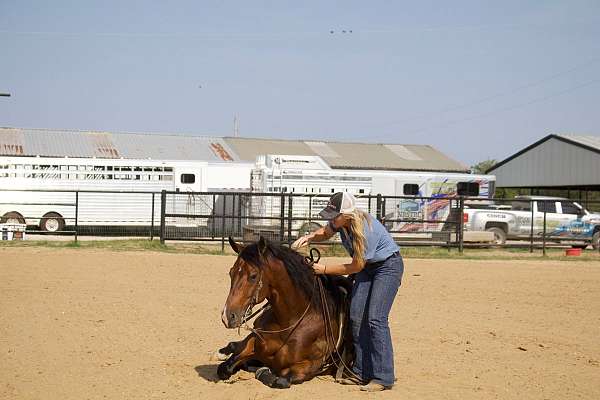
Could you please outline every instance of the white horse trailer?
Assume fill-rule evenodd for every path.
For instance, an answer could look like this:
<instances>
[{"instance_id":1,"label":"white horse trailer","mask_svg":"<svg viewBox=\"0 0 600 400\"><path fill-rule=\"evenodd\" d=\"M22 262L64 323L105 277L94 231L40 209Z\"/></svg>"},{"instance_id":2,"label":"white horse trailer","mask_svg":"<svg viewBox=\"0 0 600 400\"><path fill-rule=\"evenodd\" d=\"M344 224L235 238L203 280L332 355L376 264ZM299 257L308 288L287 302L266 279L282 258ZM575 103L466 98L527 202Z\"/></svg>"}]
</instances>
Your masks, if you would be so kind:
<instances>
[{"instance_id":1,"label":"white horse trailer","mask_svg":"<svg viewBox=\"0 0 600 400\"><path fill-rule=\"evenodd\" d=\"M158 224L160 216L160 195L155 194L163 190L185 193L222 190L249 191L251 165L242 163L219 163L175 161L89 158L11 157L0 157L0 217L2 222L19 223L37 226L46 231L61 231L67 225L74 225L77 204L77 225L104 226L148 226L153 218ZM198 203L205 200L201 196L191 195L174 197L168 206L172 213L190 213L191 208L197 209ZM190 219L187 223L194 224L207 222Z\"/></svg>"},{"instance_id":2,"label":"white horse trailer","mask_svg":"<svg viewBox=\"0 0 600 400\"><path fill-rule=\"evenodd\" d=\"M357 199L357 206L365 211L369 209L368 195L397 196L386 200L385 218L391 220L401 219L445 221L450 213L450 199L460 195L467 196L484 200L493 197L495 186L495 176L461 173L379 170L332 169L319 156L266 155L258 157L255 167L252 172L251 187L253 192L292 193L301 196L294 198L293 208L294 230L309 221L319 220L318 212L327 204L328 196L336 192L343 191L352 193ZM275 197L255 197L251 212L255 215L274 216L280 215L279 200ZM440 231L444 224L436 222L421 223L405 222L395 222L388 228L401 232ZM371 212L376 213L375 207L371 206Z\"/></svg>"}]
</instances>

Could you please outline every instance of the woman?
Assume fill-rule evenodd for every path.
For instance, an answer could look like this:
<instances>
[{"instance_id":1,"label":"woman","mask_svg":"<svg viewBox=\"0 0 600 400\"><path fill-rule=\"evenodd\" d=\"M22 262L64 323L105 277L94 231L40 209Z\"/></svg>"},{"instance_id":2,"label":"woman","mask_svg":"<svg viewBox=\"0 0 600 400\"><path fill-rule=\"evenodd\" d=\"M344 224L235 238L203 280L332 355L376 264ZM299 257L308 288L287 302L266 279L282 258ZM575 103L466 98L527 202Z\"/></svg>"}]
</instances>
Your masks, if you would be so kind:
<instances>
[{"instance_id":1,"label":"woman","mask_svg":"<svg viewBox=\"0 0 600 400\"><path fill-rule=\"evenodd\" d=\"M293 246L298 248L313 242L325 241L339 232L343 245L353 260L346 264L325 265L316 263L312 266L316 274L344 275L356 274L351 297L350 318L356 355L353 371L360 379L353 378L342 380L343 384L360 384L363 391L378 391L390 389L395 382L392 344L388 321L389 313L401 282L404 266L398 247L383 225L367 213L356 208L356 199L350 193L338 192L331 197L327 206L320 213L321 217L329 221L326 226L298 239Z\"/></svg>"}]
</instances>

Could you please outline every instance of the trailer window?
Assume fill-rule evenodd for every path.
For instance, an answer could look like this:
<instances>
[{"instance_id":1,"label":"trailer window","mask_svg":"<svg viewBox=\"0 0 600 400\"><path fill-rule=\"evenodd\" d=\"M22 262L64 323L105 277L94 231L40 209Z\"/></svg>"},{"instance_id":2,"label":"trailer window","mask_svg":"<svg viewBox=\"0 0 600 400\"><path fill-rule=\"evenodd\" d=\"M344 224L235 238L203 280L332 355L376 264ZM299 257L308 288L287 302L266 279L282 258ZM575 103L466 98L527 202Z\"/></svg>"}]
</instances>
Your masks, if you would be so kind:
<instances>
[{"instance_id":1,"label":"trailer window","mask_svg":"<svg viewBox=\"0 0 600 400\"><path fill-rule=\"evenodd\" d=\"M479 196L479 183L475 182L458 182L457 185L457 193L458 195L467 196Z\"/></svg>"},{"instance_id":2,"label":"trailer window","mask_svg":"<svg viewBox=\"0 0 600 400\"><path fill-rule=\"evenodd\" d=\"M181 174L180 180L182 184L194 184L195 182L195 174Z\"/></svg>"},{"instance_id":3,"label":"trailer window","mask_svg":"<svg viewBox=\"0 0 600 400\"><path fill-rule=\"evenodd\" d=\"M417 196L419 193L419 185L417 184L404 184L403 187L403 194L406 195L413 196Z\"/></svg>"}]
</instances>

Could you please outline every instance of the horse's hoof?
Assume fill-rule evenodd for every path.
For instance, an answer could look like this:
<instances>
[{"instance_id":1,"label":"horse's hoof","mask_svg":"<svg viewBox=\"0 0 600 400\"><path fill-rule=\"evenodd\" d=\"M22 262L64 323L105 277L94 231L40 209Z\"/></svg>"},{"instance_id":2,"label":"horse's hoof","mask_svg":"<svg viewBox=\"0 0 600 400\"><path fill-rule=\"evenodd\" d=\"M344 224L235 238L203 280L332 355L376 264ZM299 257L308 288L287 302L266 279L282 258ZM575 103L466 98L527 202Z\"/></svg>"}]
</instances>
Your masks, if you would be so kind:
<instances>
[{"instance_id":1,"label":"horse's hoof","mask_svg":"<svg viewBox=\"0 0 600 400\"><path fill-rule=\"evenodd\" d=\"M272 388L281 389L285 389L290 388L291 384L291 383L288 379L281 377L279 377L273 382L272 387Z\"/></svg>"},{"instance_id":2,"label":"horse's hoof","mask_svg":"<svg viewBox=\"0 0 600 400\"><path fill-rule=\"evenodd\" d=\"M229 368L227 364L227 362L220 363L217 369L217 376L218 376L220 380L225 380L229 379L232 375L232 373Z\"/></svg>"},{"instance_id":3,"label":"horse's hoof","mask_svg":"<svg viewBox=\"0 0 600 400\"><path fill-rule=\"evenodd\" d=\"M257 369L255 375L257 379L269 387L279 389L285 389L290 387L291 385L290 381L282 377L278 377L272 373L268 367L262 367Z\"/></svg>"},{"instance_id":4,"label":"horse's hoof","mask_svg":"<svg viewBox=\"0 0 600 400\"><path fill-rule=\"evenodd\" d=\"M225 354L221 350L214 352L211 356L211 360L216 361L225 361L229 359L230 358L230 354Z\"/></svg>"},{"instance_id":5,"label":"horse's hoof","mask_svg":"<svg viewBox=\"0 0 600 400\"><path fill-rule=\"evenodd\" d=\"M229 355L234 353L234 349L231 342L228 345L218 350L218 353L226 355Z\"/></svg>"}]
</instances>

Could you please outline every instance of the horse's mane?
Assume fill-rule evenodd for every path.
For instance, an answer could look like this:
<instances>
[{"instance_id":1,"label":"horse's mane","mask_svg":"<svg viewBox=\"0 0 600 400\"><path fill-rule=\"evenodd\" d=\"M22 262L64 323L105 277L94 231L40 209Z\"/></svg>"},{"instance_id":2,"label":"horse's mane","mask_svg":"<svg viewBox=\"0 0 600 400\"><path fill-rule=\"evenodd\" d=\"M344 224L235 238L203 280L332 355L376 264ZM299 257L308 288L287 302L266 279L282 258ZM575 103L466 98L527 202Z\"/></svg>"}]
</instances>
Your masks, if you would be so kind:
<instances>
[{"instance_id":1,"label":"horse's mane","mask_svg":"<svg viewBox=\"0 0 600 400\"><path fill-rule=\"evenodd\" d=\"M283 264L294 286L300 290L314 305L318 305L320 300L318 295L312 293L315 289L315 278L312 269L305 261L304 256L286 246L274 242L266 241L266 246L263 257L261 257L258 243L253 243L247 246L241 251L239 255L243 260L261 268L266 258L271 257L280 260Z\"/></svg>"}]
</instances>

